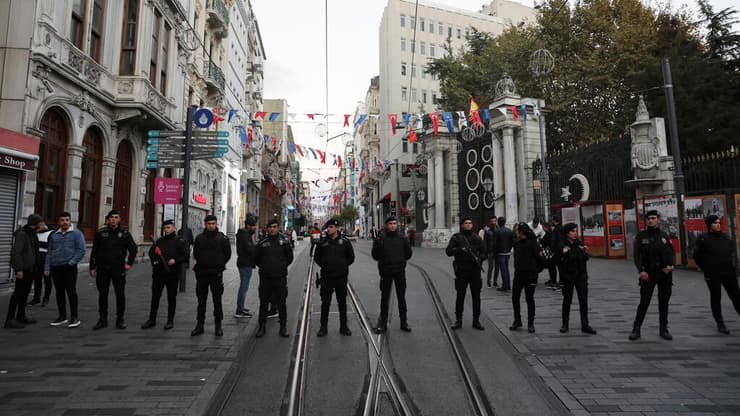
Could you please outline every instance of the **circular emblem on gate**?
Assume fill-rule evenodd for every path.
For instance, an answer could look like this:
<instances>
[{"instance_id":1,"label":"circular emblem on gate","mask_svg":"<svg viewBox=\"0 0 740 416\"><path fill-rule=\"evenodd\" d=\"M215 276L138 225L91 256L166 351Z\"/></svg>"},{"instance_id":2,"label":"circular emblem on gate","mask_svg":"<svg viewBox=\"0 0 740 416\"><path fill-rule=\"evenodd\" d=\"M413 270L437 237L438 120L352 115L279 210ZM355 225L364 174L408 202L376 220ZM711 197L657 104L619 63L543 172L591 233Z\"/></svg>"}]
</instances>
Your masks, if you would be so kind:
<instances>
[{"instance_id":1,"label":"circular emblem on gate","mask_svg":"<svg viewBox=\"0 0 740 416\"><path fill-rule=\"evenodd\" d=\"M492 161L492 147L491 145L487 145L482 148L481 153L481 158L483 162L488 163Z\"/></svg>"},{"instance_id":2,"label":"circular emblem on gate","mask_svg":"<svg viewBox=\"0 0 740 416\"><path fill-rule=\"evenodd\" d=\"M469 167L470 166L475 166L477 163L478 157L477 153L475 149L469 149L466 155L466 161Z\"/></svg>"},{"instance_id":3,"label":"circular emblem on gate","mask_svg":"<svg viewBox=\"0 0 740 416\"><path fill-rule=\"evenodd\" d=\"M478 170L474 168L470 168L466 174L465 180L467 189L470 191L474 191L478 188L480 181L480 176Z\"/></svg>"},{"instance_id":4,"label":"circular emblem on gate","mask_svg":"<svg viewBox=\"0 0 740 416\"><path fill-rule=\"evenodd\" d=\"M483 197L483 202L484 208L488 209L493 208L494 202L495 202L493 193L491 192L484 192Z\"/></svg>"},{"instance_id":5,"label":"circular emblem on gate","mask_svg":"<svg viewBox=\"0 0 740 416\"><path fill-rule=\"evenodd\" d=\"M477 194L473 193L472 193L468 195L468 208L471 210L477 210L479 205L479 198Z\"/></svg>"}]
</instances>

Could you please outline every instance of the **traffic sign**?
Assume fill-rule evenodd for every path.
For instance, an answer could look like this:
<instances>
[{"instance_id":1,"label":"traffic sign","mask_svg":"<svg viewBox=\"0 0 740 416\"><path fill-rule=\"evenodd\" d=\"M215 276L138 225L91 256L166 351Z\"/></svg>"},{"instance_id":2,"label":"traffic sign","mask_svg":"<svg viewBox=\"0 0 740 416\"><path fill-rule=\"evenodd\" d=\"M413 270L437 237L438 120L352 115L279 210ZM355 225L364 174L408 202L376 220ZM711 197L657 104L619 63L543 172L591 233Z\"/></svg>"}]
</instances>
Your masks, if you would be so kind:
<instances>
[{"instance_id":1,"label":"traffic sign","mask_svg":"<svg viewBox=\"0 0 740 416\"><path fill-rule=\"evenodd\" d=\"M150 161L146 163L147 169L166 168L183 168L184 166L183 161Z\"/></svg>"},{"instance_id":2,"label":"traffic sign","mask_svg":"<svg viewBox=\"0 0 740 416\"><path fill-rule=\"evenodd\" d=\"M150 145L148 146L147 147L147 152L155 152L159 151L159 146L157 145Z\"/></svg>"},{"instance_id":3,"label":"traffic sign","mask_svg":"<svg viewBox=\"0 0 740 416\"><path fill-rule=\"evenodd\" d=\"M184 130L148 130L148 137L153 138L169 138L173 137L184 138L186 133ZM215 131L199 130L195 130L191 133L193 138L200 137L229 137L229 131Z\"/></svg>"}]
</instances>

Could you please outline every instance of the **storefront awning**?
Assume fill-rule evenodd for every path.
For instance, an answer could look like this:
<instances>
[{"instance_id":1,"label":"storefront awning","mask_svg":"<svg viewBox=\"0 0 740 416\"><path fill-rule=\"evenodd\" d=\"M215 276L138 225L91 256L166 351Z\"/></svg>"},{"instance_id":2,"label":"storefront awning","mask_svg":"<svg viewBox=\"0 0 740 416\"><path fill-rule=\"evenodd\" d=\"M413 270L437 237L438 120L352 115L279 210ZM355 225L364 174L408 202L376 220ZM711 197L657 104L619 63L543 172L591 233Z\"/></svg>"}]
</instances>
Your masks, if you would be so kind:
<instances>
[{"instance_id":1,"label":"storefront awning","mask_svg":"<svg viewBox=\"0 0 740 416\"><path fill-rule=\"evenodd\" d=\"M0 128L0 167L29 171L36 170L36 163L39 158L38 153L40 140L35 137L22 134L12 130Z\"/></svg>"}]
</instances>

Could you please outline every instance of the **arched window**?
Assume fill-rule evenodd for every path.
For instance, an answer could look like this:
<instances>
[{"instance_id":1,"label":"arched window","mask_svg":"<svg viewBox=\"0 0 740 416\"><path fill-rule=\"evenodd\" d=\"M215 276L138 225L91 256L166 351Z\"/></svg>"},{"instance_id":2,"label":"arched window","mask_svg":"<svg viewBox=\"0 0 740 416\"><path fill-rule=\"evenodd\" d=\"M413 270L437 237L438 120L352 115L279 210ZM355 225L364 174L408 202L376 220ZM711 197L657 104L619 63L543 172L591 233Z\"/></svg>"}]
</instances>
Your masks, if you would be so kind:
<instances>
[{"instance_id":1,"label":"arched window","mask_svg":"<svg viewBox=\"0 0 740 416\"><path fill-rule=\"evenodd\" d=\"M131 186L132 175L133 157L131 146L128 141L123 140L119 145L116 156L116 162L114 186L113 204L112 208L120 211L122 223L128 225L130 218L130 208Z\"/></svg>"},{"instance_id":2,"label":"arched window","mask_svg":"<svg viewBox=\"0 0 740 416\"><path fill-rule=\"evenodd\" d=\"M80 184L79 217L78 227L83 233L88 241L92 240L95 232L98 227L100 199L100 184L102 173L102 138L98 129L91 128L86 131L82 144L84 149L82 164Z\"/></svg>"},{"instance_id":3,"label":"arched window","mask_svg":"<svg viewBox=\"0 0 740 416\"><path fill-rule=\"evenodd\" d=\"M143 231L144 239L148 240L151 238L154 242L156 238L154 234L154 227L156 206L154 202L154 186L156 174L156 170L150 168L146 181L146 190L144 206L144 220Z\"/></svg>"},{"instance_id":4,"label":"arched window","mask_svg":"<svg viewBox=\"0 0 740 416\"><path fill-rule=\"evenodd\" d=\"M45 133L41 139L39 150L39 161L36 182L36 189L34 205L34 211L38 213L48 221L55 221L60 213L64 211L64 206L68 133L64 117L56 110L49 110L44 115L39 126Z\"/></svg>"}]
</instances>

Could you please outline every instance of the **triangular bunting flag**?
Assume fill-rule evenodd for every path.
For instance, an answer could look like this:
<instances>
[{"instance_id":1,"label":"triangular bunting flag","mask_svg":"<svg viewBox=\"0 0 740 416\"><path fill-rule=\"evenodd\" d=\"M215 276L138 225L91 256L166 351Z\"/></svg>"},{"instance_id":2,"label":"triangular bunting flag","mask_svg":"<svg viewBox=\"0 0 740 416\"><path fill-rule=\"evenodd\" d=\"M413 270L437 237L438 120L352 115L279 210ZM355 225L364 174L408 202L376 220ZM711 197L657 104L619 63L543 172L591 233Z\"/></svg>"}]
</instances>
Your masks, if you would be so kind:
<instances>
[{"instance_id":1,"label":"triangular bunting flag","mask_svg":"<svg viewBox=\"0 0 740 416\"><path fill-rule=\"evenodd\" d=\"M349 125L349 119L351 115L352 114L344 114L344 120L343 127L348 127Z\"/></svg>"},{"instance_id":2,"label":"triangular bunting flag","mask_svg":"<svg viewBox=\"0 0 740 416\"><path fill-rule=\"evenodd\" d=\"M259 111L254 113L255 117L255 118L264 119L266 114L266 112Z\"/></svg>"},{"instance_id":3,"label":"triangular bunting flag","mask_svg":"<svg viewBox=\"0 0 740 416\"><path fill-rule=\"evenodd\" d=\"M274 121L278 119L280 115L280 113L278 112L271 112L270 116L269 117L269 121Z\"/></svg>"}]
</instances>

